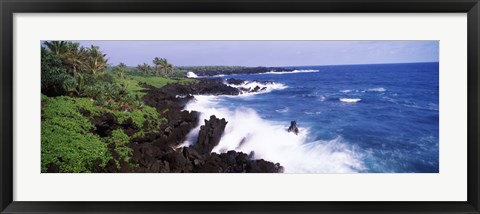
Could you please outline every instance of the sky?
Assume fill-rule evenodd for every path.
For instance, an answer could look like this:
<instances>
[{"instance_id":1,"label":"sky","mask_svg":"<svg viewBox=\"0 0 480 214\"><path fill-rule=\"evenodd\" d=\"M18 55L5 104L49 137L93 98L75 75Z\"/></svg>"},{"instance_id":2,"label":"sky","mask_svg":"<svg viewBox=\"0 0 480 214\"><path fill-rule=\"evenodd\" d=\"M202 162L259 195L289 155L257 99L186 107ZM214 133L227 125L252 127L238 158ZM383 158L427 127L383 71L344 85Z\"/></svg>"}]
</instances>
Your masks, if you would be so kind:
<instances>
[{"instance_id":1,"label":"sky","mask_svg":"<svg viewBox=\"0 0 480 214\"><path fill-rule=\"evenodd\" d=\"M116 65L122 62L129 66L134 66L145 63L151 64L154 57L166 58L173 66L220 65L261 66L298 66L321 65L366 64L395 63L422 62L439 62L439 41L433 41L180 41L78 41L82 46L98 45L101 51L106 54L109 59L109 64Z\"/></svg>"}]
</instances>

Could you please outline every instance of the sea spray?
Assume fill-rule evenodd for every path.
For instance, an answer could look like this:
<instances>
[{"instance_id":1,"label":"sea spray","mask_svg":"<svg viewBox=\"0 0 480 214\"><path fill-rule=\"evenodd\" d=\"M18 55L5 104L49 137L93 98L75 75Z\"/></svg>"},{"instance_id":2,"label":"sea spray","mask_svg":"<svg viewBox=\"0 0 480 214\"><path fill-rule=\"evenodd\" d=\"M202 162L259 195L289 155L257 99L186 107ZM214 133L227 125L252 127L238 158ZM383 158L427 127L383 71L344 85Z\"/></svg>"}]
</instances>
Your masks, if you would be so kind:
<instances>
[{"instance_id":1,"label":"sea spray","mask_svg":"<svg viewBox=\"0 0 480 214\"><path fill-rule=\"evenodd\" d=\"M290 173L347 173L358 172L364 168L360 158L353 149L344 143L341 137L326 141L313 141L308 138L310 130L308 127L301 126L299 135L287 132L289 121L283 123L262 119L252 108L239 107L233 110L217 105L222 96L195 96L195 99L187 104L185 110L193 110L201 112L200 121L207 119L212 115L216 115L219 118L225 118L228 122L225 131L219 144L213 150L213 152L220 153L232 150L238 151L253 155L254 159L262 159L273 162L278 162L285 168L285 172ZM200 126L203 122L188 135L184 146L194 143Z\"/></svg>"},{"instance_id":2,"label":"sea spray","mask_svg":"<svg viewBox=\"0 0 480 214\"><path fill-rule=\"evenodd\" d=\"M251 95L264 93L268 93L274 90L282 90L288 88L284 84L271 82L267 82L249 81L244 81L243 83L239 84L230 84L226 83L228 86L236 88L244 89L248 91L251 91L257 88L261 89L255 92L249 92L241 91L241 94L247 95Z\"/></svg>"},{"instance_id":3,"label":"sea spray","mask_svg":"<svg viewBox=\"0 0 480 214\"><path fill-rule=\"evenodd\" d=\"M198 76L193 72L187 72L187 75L185 75L189 78L198 78Z\"/></svg>"}]
</instances>

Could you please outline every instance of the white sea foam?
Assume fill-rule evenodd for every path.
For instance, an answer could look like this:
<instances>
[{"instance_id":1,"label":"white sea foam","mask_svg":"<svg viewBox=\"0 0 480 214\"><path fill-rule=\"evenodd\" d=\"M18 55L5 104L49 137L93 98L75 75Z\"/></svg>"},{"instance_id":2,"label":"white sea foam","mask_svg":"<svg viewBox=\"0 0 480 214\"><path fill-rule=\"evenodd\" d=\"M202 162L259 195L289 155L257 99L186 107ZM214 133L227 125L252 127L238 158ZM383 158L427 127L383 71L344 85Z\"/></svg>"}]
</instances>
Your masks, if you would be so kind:
<instances>
[{"instance_id":1,"label":"white sea foam","mask_svg":"<svg viewBox=\"0 0 480 214\"><path fill-rule=\"evenodd\" d=\"M318 115L322 113L318 111L317 112L305 111L304 113L308 115Z\"/></svg>"},{"instance_id":2,"label":"white sea foam","mask_svg":"<svg viewBox=\"0 0 480 214\"><path fill-rule=\"evenodd\" d=\"M245 94L251 94L251 95L255 94L268 93L274 90L282 90L286 88L287 88L287 86L283 84L280 83L270 82L263 83L255 81L245 81L242 83L237 85L233 84L225 84L231 87L238 88L243 88L248 90L252 90L256 88L257 87L258 87L262 90L255 92L247 92L243 91L240 93Z\"/></svg>"},{"instance_id":3,"label":"white sea foam","mask_svg":"<svg viewBox=\"0 0 480 214\"><path fill-rule=\"evenodd\" d=\"M365 91L372 92L384 92L387 90L385 88L380 87L378 88L374 88L368 89Z\"/></svg>"},{"instance_id":4,"label":"white sea foam","mask_svg":"<svg viewBox=\"0 0 480 214\"><path fill-rule=\"evenodd\" d=\"M208 119L211 115L215 115L219 118L225 118L228 122L224 133L218 146L213 149L213 152L220 153L232 150L243 152L249 154L253 151L255 159L263 159L281 164L287 173L348 173L357 172L364 168L360 158L354 148L345 143L341 137L325 141L310 141L308 138L310 130L308 127L302 125L301 121L297 121L299 126L300 131L298 135L287 132L289 121L283 122L275 122L262 119L254 109L240 107L234 110L230 110L217 105L221 97L211 96L194 96L197 98L186 105L185 110L195 110L201 112L201 124L197 127L189 134L184 146L192 144L196 139L199 128L203 123L204 119Z\"/></svg>"},{"instance_id":5,"label":"white sea foam","mask_svg":"<svg viewBox=\"0 0 480 214\"><path fill-rule=\"evenodd\" d=\"M193 72L187 72L187 77L190 78L198 78L198 76Z\"/></svg>"},{"instance_id":6,"label":"white sea foam","mask_svg":"<svg viewBox=\"0 0 480 214\"><path fill-rule=\"evenodd\" d=\"M339 98L339 99L341 102L354 103L361 101L361 99L357 98Z\"/></svg>"},{"instance_id":7,"label":"white sea foam","mask_svg":"<svg viewBox=\"0 0 480 214\"><path fill-rule=\"evenodd\" d=\"M318 100L322 102L326 100L326 97L322 95L321 94L318 98Z\"/></svg>"},{"instance_id":8,"label":"white sea foam","mask_svg":"<svg viewBox=\"0 0 480 214\"><path fill-rule=\"evenodd\" d=\"M285 74L303 73L310 73L319 72L319 70L295 70L291 71L272 71L260 73L249 73L245 75L251 75L266 74L278 74L276 75ZM212 77L219 77L230 76L243 75L245 74L239 73L234 73L232 74L219 74L211 76ZM202 78L208 77L210 76L199 76L197 77Z\"/></svg>"},{"instance_id":9,"label":"white sea foam","mask_svg":"<svg viewBox=\"0 0 480 214\"><path fill-rule=\"evenodd\" d=\"M262 73L258 73L261 74L285 74L302 73L310 73L319 72L319 70L295 70L291 71L273 71Z\"/></svg>"},{"instance_id":10,"label":"white sea foam","mask_svg":"<svg viewBox=\"0 0 480 214\"><path fill-rule=\"evenodd\" d=\"M351 90L353 89L340 90L339 92L345 93L356 92L363 92L361 93L370 92L383 92L387 91L386 89L382 87L377 87L379 88L372 88L364 90Z\"/></svg>"},{"instance_id":11,"label":"white sea foam","mask_svg":"<svg viewBox=\"0 0 480 214\"><path fill-rule=\"evenodd\" d=\"M281 113L285 113L289 111L289 109L287 106L286 108L278 109L274 111Z\"/></svg>"},{"instance_id":12,"label":"white sea foam","mask_svg":"<svg viewBox=\"0 0 480 214\"><path fill-rule=\"evenodd\" d=\"M184 98L188 96L191 96L191 94L187 95L177 95L174 97L179 98Z\"/></svg>"}]
</instances>

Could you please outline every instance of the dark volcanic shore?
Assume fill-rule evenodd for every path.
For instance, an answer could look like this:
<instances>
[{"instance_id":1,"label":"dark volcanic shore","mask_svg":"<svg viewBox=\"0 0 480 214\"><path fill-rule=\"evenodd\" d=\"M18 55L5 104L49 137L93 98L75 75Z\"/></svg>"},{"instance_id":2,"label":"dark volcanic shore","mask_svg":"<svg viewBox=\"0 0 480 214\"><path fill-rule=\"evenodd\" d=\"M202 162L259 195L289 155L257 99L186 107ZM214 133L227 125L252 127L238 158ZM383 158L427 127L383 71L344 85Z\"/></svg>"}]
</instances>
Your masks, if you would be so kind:
<instances>
[{"instance_id":1,"label":"dark volcanic shore","mask_svg":"<svg viewBox=\"0 0 480 214\"><path fill-rule=\"evenodd\" d=\"M134 139L127 145L134 150L130 165L120 160L121 170L117 170L113 161L104 169L98 169L99 172L148 172L152 173L163 172L173 172L177 173L186 172L213 173L223 172L240 173L244 172L253 173L274 173L283 172L283 168L280 164L267 161L250 159L248 154L232 151L220 154L212 153L212 149L219 143L222 135L228 123L224 118L218 118L212 114L209 119L204 121L199 121L200 112L182 110L188 101L194 98L191 94L219 95L238 95L240 90L223 84L223 79L202 79L193 84L184 85L178 84L169 84L159 89L147 85L143 85L148 89L143 101L148 105L156 108L159 113L169 121L161 125L159 132L147 133L142 137ZM102 135L108 136L114 128L123 128L128 136L136 132L131 126L131 121L126 121L119 125L113 115L105 115L92 121ZM196 142L188 147L179 147L186 139L188 133L198 125L202 123ZM131 167L132 163L136 167ZM115 152L111 150L115 156Z\"/></svg>"},{"instance_id":2,"label":"dark volcanic shore","mask_svg":"<svg viewBox=\"0 0 480 214\"><path fill-rule=\"evenodd\" d=\"M199 76L211 76L222 75L243 74L254 74L270 72L290 72L296 70L291 68L269 67L244 67L246 68L236 69L202 69L198 68L198 69L193 68L185 69L181 69L182 71L187 72L192 72Z\"/></svg>"}]
</instances>

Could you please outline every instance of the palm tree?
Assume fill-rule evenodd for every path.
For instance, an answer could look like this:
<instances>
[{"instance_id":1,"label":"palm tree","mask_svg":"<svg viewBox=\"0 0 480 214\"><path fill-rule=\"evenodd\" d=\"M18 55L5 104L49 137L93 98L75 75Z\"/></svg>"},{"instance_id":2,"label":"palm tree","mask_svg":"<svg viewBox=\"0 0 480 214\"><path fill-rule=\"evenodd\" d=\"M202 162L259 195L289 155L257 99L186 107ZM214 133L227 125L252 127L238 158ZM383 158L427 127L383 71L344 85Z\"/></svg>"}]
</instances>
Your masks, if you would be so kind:
<instances>
[{"instance_id":1,"label":"palm tree","mask_svg":"<svg viewBox=\"0 0 480 214\"><path fill-rule=\"evenodd\" d=\"M166 75L170 72L173 71L173 65L169 64L166 58L160 58L158 62L158 67L157 69L162 71L162 74Z\"/></svg>"},{"instance_id":2,"label":"palm tree","mask_svg":"<svg viewBox=\"0 0 480 214\"><path fill-rule=\"evenodd\" d=\"M153 61L152 61L155 66L155 71L158 73L160 73L160 69L158 68L161 66L162 62L163 59L158 57L155 57Z\"/></svg>"},{"instance_id":3,"label":"palm tree","mask_svg":"<svg viewBox=\"0 0 480 214\"><path fill-rule=\"evenodd\" d=\"M151 69L150 65L149 65L145 63L142 64L144 65L138 65L137 68L139 70L145 74L148 74Z\"/></svg>"},{"instance_id":4,"label":"palm tree","mask_svg":"<svg viewBox=\"0 0 480 214\"><path fill-rule=\"evenodd\" d=\"M74 43L70 42L65 46L67 46L67 50L65 54L63 54L62 59L62 60L66 66L67 65L69 70L71 70L74 77L77 77L79 73L79 69L85 62L87 58L87 53L84 47L79 45L79 43Z\"/></svg>"},{"instance_id":5,"label":"palm tree","mask_svg":"<svg viewBox=\"0 0 480 214\"><path fill-rule=\"evenodd\" d=\"M99 47L95 46L92 45L87 51L88 52L86 60L84 64L83 63L83 68L88 72L95 74L102 71L106 68L108 60L108 59L105 58L107 54L103 54L100 50L99 52Z\"/></svg>"},{"instance_id":6,"label":"palm tree","mask_svg":"<svg viewBox=\"0 0 480 214\"><path fill-rule=\"evenodd\" d=\"M137 65L136 69L141 72L144 73L146 72L143 70L143 66L141 65Z\"/></svg>"},{"instance_id":7,"label":"palm tree","mask_svg":"<svg viewBox=\"0 0 480 214\"><path fill-rule=\"evenodd\" d=\"M163 71L162 73L165 75L167 74L168 63L167 59L163 58L162 57L160 65Z\"/></svg>"},{"instance_id":8,"label":"palm tree","mask_svg":"<svg viewBox=\"0 0 480 214\"><path fill-rule=\"evenodd\" d=\"M167 74L169 74L173 72L174 70L174 68L172 64L167 64Z\"/></svg>"},{"instance_id":9,"label":"palm tree","mask_svg":"<svg viewBox=\"0 0 480 214\"><path fill-rule=\"evenodd\" d=\"M171 72L173 71L173 65L170 64L166 58L163 58L155 57L153 61L153 62L155 65L155 70L157 74L163 73L162 74L166 75Z\"/></svg>"},{"instance_id":10,"label":"palm tree","mask_svg":"<svg viewBox=\"0 0 480 214\"><path fill-rule=\"evenodd\" d=\"M67 42L63 41L45 41L44 44L50 51L56 55L61 57L61 56L67 52Z\"/></svg>"},{"instance_id":11,"label":"palm tree","mask_svg":"<svg viewBox=\"0 0 480 214\"><path fill-rule=\"evenodd\" d=\"M117 69L120 74L120 78L123 79L124 79L124 74L126 70L127 67L126 64L125 64L121 62L117 67Z\"/></svg>"}]
</instances>

